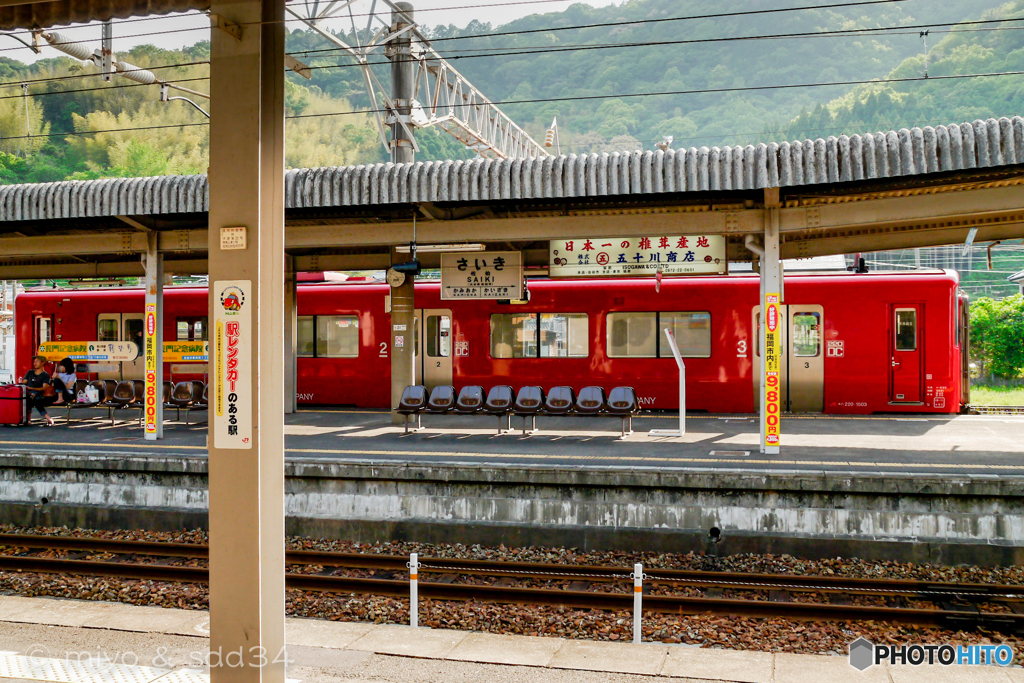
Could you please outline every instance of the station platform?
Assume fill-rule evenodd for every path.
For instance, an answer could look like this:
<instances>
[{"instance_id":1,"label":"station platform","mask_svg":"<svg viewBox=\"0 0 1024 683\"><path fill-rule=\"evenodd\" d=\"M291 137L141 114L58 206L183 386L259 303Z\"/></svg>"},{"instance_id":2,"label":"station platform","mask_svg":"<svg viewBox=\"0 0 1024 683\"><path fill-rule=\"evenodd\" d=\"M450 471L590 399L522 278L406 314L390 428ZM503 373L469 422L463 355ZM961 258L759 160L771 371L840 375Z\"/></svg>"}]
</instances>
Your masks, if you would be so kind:
<instances>
[{"instance_id":1,"label":"station platform","mask_svg":"<svg viewBox=\"0 0 1024 683\"><path fill-rule=\"evenodd\" d=\"M464 681L582 683L634 683L662 681L701 683L819 683L823 681L860 681L876 683L1024 683L1024 669L983 666L873 666L861 673L849 665L847 654L817 655L727 650L655 643L639 644L506 635L355 622L339 622L289 618L286 627L288 665L285 671L290 683L332 683L336 681L369 680L390 683L448 683ZM0 683L19 681L59 681L63 683L209 683L209 617L208 612L99 602L0 596Z\"/></svg>"},{"instance_id":2,"label":"station platform","mask_svg":"<svg viewBox=\"0 0 1024 683\"><path fill-rule=\"evenodd\" d=\"M804 415L783 416L782 455L768 457L758 452L758 419L751 415L692 415L687 417L687 433L681 438L648 436L650 429L676 429L678 417L672 414L648 414L633 420L634 433L620 439L620 420L610 417L539 417L539 433L523 435L519 418L513 418L513 433L497 435L499 419L491 416L426 415L421 431L404 434L402 426L392 424L390 414L385 411L310 409L286 416L286 456L347 461L502 464L556 467L667 467L699 470L814 471L873 473L1024 475L1024 416L1007 415L963 416L908 415L890 416L838 416ZM170 456L204 456L206 424L167 423L162 441L145 441L137 420L118 420L113 427L103 411L74 410L72 421L49 428L36 427L0 429L0 451L51 453L93 453Z\"/></svg>"}]
</instances>

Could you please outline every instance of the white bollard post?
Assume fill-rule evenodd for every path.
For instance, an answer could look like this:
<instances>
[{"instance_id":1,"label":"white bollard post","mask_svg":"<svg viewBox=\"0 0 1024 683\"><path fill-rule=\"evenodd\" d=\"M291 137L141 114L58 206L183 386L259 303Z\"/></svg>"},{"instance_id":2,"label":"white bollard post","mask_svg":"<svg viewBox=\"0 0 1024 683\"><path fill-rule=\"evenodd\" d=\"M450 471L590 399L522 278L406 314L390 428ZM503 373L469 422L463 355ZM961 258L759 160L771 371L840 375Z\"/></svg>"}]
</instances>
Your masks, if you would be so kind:
<instances>
[{"instance_id":1,"label":"white bollard post","mask_svg":"<svg viewBox=\"0 0 1024 683\"><path fill-rule=\"evenodd\" d=\"M642 637L641 625L643 578L643 571L642 564L636 563L634 567L633 577L634 581L634 607L633 630L633 643L637 644L641 643Z\"/></svg>"},{"instance_id":2,"label":"white bollard post","mask_svg":"<svg viewBox=\"0 0 1024 683\"><path fill-rule=\"evenodd\" d=\"M410 556L409 568L410 572L410 626L414 627L418 627L418 570L419 566L418 559L418 553L411 553Z\"/></svg>"}]
</instances>

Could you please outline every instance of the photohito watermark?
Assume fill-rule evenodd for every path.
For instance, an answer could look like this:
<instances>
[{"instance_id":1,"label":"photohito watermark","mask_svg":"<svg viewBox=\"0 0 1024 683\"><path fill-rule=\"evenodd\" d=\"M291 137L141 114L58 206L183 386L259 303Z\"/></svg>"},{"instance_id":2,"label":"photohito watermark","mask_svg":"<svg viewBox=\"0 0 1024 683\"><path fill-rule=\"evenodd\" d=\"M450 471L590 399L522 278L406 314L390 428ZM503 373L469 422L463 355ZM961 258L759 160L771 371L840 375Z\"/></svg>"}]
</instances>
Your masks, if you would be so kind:
<instances>
[{"instance_id":1,"label":"photohito watermark","mask_svg":"<svg viewBox=\"0 0 1024 683\"><path fill-rule=\"evenodd\" d=\"M884 663L910 665L971 665L1008 666L1012 663L1014 655L1012 648L1008 645L960 645L944 644L876 645L861 636L849 645L849 664L860 671Z\"/></svg>"}]
</instances>

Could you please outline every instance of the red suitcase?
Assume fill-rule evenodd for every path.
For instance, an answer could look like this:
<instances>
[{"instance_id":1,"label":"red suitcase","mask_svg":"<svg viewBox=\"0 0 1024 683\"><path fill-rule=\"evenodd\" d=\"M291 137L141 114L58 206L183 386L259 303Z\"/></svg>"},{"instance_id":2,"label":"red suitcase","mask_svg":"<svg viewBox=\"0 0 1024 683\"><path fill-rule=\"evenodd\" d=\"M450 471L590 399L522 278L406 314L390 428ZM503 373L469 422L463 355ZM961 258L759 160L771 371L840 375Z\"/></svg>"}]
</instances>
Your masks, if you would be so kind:
<instances>
[{"instance_id":1,"label":"red suitcase","mask_svg":"<svg viewBox=\"0 0 1024 683\"><path fill-rule=\"evenodd\" d=\"M0 386L0 425L11 425L20 426L29 424L30 415L27 398L27 389L24 385L10 384Z\"/></svg>"}]
</instances>

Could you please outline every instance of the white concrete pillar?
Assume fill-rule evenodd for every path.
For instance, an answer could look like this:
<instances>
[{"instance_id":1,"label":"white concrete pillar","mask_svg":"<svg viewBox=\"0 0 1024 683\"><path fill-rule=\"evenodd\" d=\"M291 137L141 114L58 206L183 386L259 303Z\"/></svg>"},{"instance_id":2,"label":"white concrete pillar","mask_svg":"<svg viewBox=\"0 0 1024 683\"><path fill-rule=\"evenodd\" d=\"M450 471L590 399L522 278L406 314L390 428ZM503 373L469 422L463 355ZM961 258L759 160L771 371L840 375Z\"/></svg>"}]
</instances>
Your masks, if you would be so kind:
<instances>
[{"instance_id":1,"label":"white concrete pillar","mask_svg":"<svg viewBox=\"0 0 1024 683\"><path fill-rule=\"evenodd\" d=\"M779 188L767 188L765 192L764 227L764 243L760 277L761 287L761 363L762 367L761 398L761 434L760 451L767 454L776 454L780 453L781 433L781 377L780 339L784 322L781 317L781 284L779 218Z\"/></svg>"},{"instance_id":2,"label":"white concrete pillar","mask_svg":"<svg viewBox=\"0 0 1024 683\"><path fill-rule=\"evenodd\" d=\"M213 683L283 683L285 678L284 625L284 255L284 0L213 0L210 12L241 29L240 38L216 27L211 32L211 78L209 252L211 351L209 454L210 675Z\"/></svg>"},{"instance_id":3,"label":"white concrete pillar","mask_svg":"<svg viewBox=\"0 0 1024 683\"><path fill-rule=\"evenodd\" d=\"M163 256L158 251L157 233L150 231L147 236L147 251L145 259L145 289L144 342L145 387L144 410L145 440L155 440L163 438L163 296Z\"/></svg>"}]
</instances>

